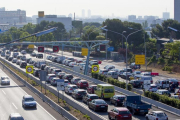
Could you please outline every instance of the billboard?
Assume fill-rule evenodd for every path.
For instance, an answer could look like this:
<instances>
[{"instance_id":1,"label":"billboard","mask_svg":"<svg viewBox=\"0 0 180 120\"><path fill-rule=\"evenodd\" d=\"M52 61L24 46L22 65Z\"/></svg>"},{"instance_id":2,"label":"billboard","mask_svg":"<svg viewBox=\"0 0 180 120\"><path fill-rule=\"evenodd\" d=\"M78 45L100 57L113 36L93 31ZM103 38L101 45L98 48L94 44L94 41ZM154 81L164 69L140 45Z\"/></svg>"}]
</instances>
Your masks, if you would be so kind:
<instances>
[{"instance_id":1,"label":"billboard","mask_svg":"<svg viewBox=\"0 0 180 120\"><path fill-rule=\"evenodd\" d=\"M44 11L38 11L38 17L44 17Z\"/></svg>"}]
</instances>

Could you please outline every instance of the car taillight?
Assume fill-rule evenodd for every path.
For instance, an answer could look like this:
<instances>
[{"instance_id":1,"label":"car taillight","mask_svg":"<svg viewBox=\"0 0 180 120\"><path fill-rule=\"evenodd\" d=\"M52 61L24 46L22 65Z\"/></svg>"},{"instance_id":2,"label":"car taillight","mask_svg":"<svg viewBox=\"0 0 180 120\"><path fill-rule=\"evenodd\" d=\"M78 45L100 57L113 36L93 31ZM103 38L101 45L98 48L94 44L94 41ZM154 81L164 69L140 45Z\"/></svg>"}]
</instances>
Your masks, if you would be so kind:
<instances>
[{"instance_id":1,"label":"car taillight","mask_svg":"<svg viewBox=\"0 0 180 120\"><path fill-rule=\"evenodd\" d=\"M79 95L81 94L76 94Z\"/></svg>"},{"instance_id":2,"label":"car taillight","mask_svg":"<svg viewBox=\"0 0 180 120\"><path fill-rule=\"evenodd\" d=\"M104 72L101 73L104 74Z\"/></svg>"},{"instance_id":3,"label":"car taillight","mask_svg":"<svg viewBox=\"0 0 180 120\"><path fill-rule=\"evenodd\" d=\"M148 110L150 110L149 108Z\"/></svg>"},{"instance_id":4,"label":"car taillight","mask_svg":"<svg viewBox=\"0 0 180 120\"><path fill-rule=\"evenodd\" d=\"M70 84L69 82L68 84Z\"/></svg>"},{"instance_id":5,"label":"car taillight","mask_svg":"<svg viewBox=\"0 0 180 120\"><path fill-rule=\"evenodd\" d=\"M119 99L116 101L121 101Z\"/></svg>"},{"instance_id":6,"label":"car taillight","mask_svg":"<svg viewBox=\"0 0 180 120\"><path fill-rule=\"evenodd\" d=\"M73 90L71 87L70 90Z\"/></svg>"},{"instance_id":7,"label":"car taillight","mask_svg":"<svg viewBox=\"0 0 180 120\"><path fill-rule=\"evenodd\" d=\"M153 84L153 81L151 81L151 84Z\"/></svg>"},{"instance_id":8,"label":"car taillight","mask_svg":"<svg viewBox=\"0 0 180 120\"><path fill-rule=\"evenodd\" d=\"M136 111L139 111L139 109L136 109Z\"/></svg>"},{"instance_id":9,"label":"car taillight","mask_svg":"<svg viewBox=\"0 0 180 120\"><path fill-rule=\"evenodd\" d=\"M121 118L122 116L123 115L119 115L117 116Z\"/></svg>"},{"instance_id":10,"label":"car taillight","mask_svg":"<svg viewBox=\"0 0 180 120\"><path fill-rule=\"evenodd\" d=\"M99 105L96 105L96 107L99 107Z\"/></svg>"},{"instance_id":11,"label":"car taillight","mask_svg":"<svg viewBox=\"0 0 180 120\"><path fill-rule=\"evenodd\" d=\"M158 120L158 118L155 119Z\"/></svg>"},{"instance_id":12,"label":"car taillight","mask_svg":"<svg viewBox=\"0 0 180 120\"><path fill-rule=\"evenodd\" d=\"M89 99L90 102L92 99Z\"/></svg>"}]
</instances>

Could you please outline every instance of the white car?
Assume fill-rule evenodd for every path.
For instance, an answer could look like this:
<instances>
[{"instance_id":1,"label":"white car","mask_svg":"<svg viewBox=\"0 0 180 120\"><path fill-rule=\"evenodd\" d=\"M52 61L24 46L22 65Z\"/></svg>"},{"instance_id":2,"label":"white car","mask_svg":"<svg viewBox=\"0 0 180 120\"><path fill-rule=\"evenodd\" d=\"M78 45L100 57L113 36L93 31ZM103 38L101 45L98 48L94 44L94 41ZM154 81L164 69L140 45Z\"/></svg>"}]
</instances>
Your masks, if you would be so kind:
<instances>
[{"instance_id":1,"label":"white car","mask_svg":"<svg viewBox=\"0 0 180 120\"><path fill-rule=\"evenodd\" d=\"M151 76L151 72L142 72L141 75L146 76Z\"/></svg>"},{"instance_id":2,"label":"white car","mask_svg":"<svg viewBox=\"0 0 180 120\"><path fill-rule=\"evenodd\" d=\"M17 58L13 58L12 63L16 63L17 62Z\"/></svg>"},{"instance_id":3,"label":"white car","mask_svg":"<svg viewBox=\"0 0 180 120\"><path fill-rule=\"evenodd\" d=\"M50 55L45 58L48 60L50 60L52 56Z\"/></svg>"},{"instance_id":4,"label":"white car","mask_svg":"<svg viewBox=\"0 0 180 120\"><path fill-rule=\"evenodd\" d=\"M150 88L147 90L151 92L156 92L158 89L156 85L154 84L150 84Z\"/></svg>"},{"instance_id":5,"label":"white car","mask_svg":"<svg viewBox=\"0 0 180 120\"><path fill-rule=\"evenodd\" d=\"M69 65L69 67L73 67L74 66L78 64L75 62L70 62Z\"/></svg>"},{"instance_id":6,"label":"white car","mask_svg":"<svg viewBox=\"0 0 180 120\"><path fill-rule=\"evenodd\" d=\"M180 95L172 95L171 98L178 99L180 99L179 96Z\"/></svg>"},{"instance_id":7,"label":"white car","mask_svg":"<svg viewBox=\"0 0 180 120\"><path fill-rule=\"evenodd\" d=\"M0 85L10 85L10 80L8 76L2 76L1 79L0 83L2 84Z\"/></svg>"},{"instance_id":8,"label":"white car","mask_svg":"<svg viewBox=\"0 0 180 120\"><path fill-rule=\"evenodd\" d=\"M162 111L151 111L153 112L148 112L150 113L146 114L146 116L145 116L147 120L168 120L168 116Z\"/></svg>"},{"instance_id":9,"label":"white car","mask_svg":"<svg viewBox=\"0 0 180 120\"><path fill-rule=\"evenodd\" d=\"M70 84L66 86L65 89L65 93L72 94L72 93L75 89L79 89L78 88L76 85Z\"/></svg>"},{"instance_id":10,"label":"white car","mask_svg":"<svg viewBox=\"0 0 180 120\"><path fill-rule=\"evenodd\" d=\"M65 87L70 84L68 80L64 80L64 87Z\"/></svg>"},{"instance_id":11,"label":"white car","mask_svg":"<svg viewBox=\"0 0 180 120\"><path fill-rule=\"evenodd\" d=\"M26 54L26 50L22 50L21 53L22 54Z\"/></svg>"}]
</instances>

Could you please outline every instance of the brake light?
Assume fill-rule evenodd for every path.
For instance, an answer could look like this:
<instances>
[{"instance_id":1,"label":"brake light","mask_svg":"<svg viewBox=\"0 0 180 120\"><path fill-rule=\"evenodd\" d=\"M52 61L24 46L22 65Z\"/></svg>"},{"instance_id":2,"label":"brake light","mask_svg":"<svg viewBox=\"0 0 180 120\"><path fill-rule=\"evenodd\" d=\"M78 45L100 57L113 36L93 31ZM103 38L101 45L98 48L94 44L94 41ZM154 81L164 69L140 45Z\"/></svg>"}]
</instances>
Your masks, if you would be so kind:
<instances>
[{"instance_id":1,"label":"brake light","mask_svg":"<svg viewBox=\"0 0 180 120\"><path fill-rule=\"evenodd\" d=\"M150 110L149 108L148 110Z\"/></svg>"},{"instance_id":2,"label":"brake light","mask_svg":"<svg viewBox=\"0 0 180 120\"><path fill-rule=\"evenodd\" d=\"M123 115L119 115L117 116L121 118L122 116Z\"/></svg>"},{"instance_id":3,"label":"brake light","mask_svg":"<svg viewBox=\"0 0 180 120\"><path fill-rule=\"evenodd\" d=\"M151 84L153 84L153 81L151 81Z\"/></svg>"},{"instance_id":4,"label":"brake light","mask_svg":"<svg viewBox=\"0 0 180 120\"><path fill-rule=\"evenodd\" d=\"M96 107L99 107L99 105L96 105Z\"/></svg>"},{"instance_id":5,"label":"brake light","mask_svg":"<svg viewBox=\"0 0 180 120\"><path fill-rule=\"evenodd\" d=\"M139 111L139 109L136 109L136 111Z\"/></svg>"},{"instance_id":6,"label":"brake light","mask_svg":"<svg viewBox=\"0 0 180 120\"><path fill-rule=\"evenodd\" d=\"M119 99L116 101L121 101Z\"/></svg>"},{"instance_id":7,"label":"brake light","mask_svg":"<svg viewBox=\"0 0 180 120\"><path fill-rule=\"evenodd\" d=\"M76 94L79 95L81 94Z\"/></svg>"},{"instance_id":8,"label":"brake light","mask_svg":"<svg viewBox=\"0 0 180 120\"><path fill-rule=\"evenodd\" d=\"M91 99L88 100L91 101Z\"/></svg>"},{"instance_id":9,"label":"brake light","mask_svg":"<svg viewBox=\"0 0 180 120\"><path fill-rule=\"evenodd\" d=\"M71 87L70 90L73 90Z\"/></svg>"}]
</instances>

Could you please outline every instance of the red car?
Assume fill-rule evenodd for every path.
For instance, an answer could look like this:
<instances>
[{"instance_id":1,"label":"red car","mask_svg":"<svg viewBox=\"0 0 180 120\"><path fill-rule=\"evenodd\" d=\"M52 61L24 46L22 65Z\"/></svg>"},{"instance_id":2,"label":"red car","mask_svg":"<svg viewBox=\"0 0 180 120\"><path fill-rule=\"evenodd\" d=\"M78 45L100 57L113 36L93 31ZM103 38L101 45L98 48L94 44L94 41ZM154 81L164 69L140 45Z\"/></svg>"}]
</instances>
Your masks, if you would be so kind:
<instances>
[{"instance_id":1,"label":"red car","mask_svg":"<svg viewBox=\"0 0 180 120\"><path fill-rule=\"evenodd\" d=\"M115 107L115 108L108 112L108 116L110 120L112 119L119 120L132 120L132 116L129 110L125 107Z\"/></svg>"},{"instance_id":2,"label":"red car","mask_svg":"<svg viewBox=\"0 0 180 120\"><path fill-rule=\"evenodd\" d=\"M90 94L94 94L94 90L96 89L97 85L91 85L87 88L87 92Z\"/></svg>"},{"instance_id":3,"label":"red car","mask_svg":"<svg viewBox=\"0 0 180 120\"><path fill-rule=\"evenodd\" d=\"M85 80L80 80L79 82L78 80L77 86L80 88L87 88L89 86L87 81Z\"/></svg>"}]
</instances>

